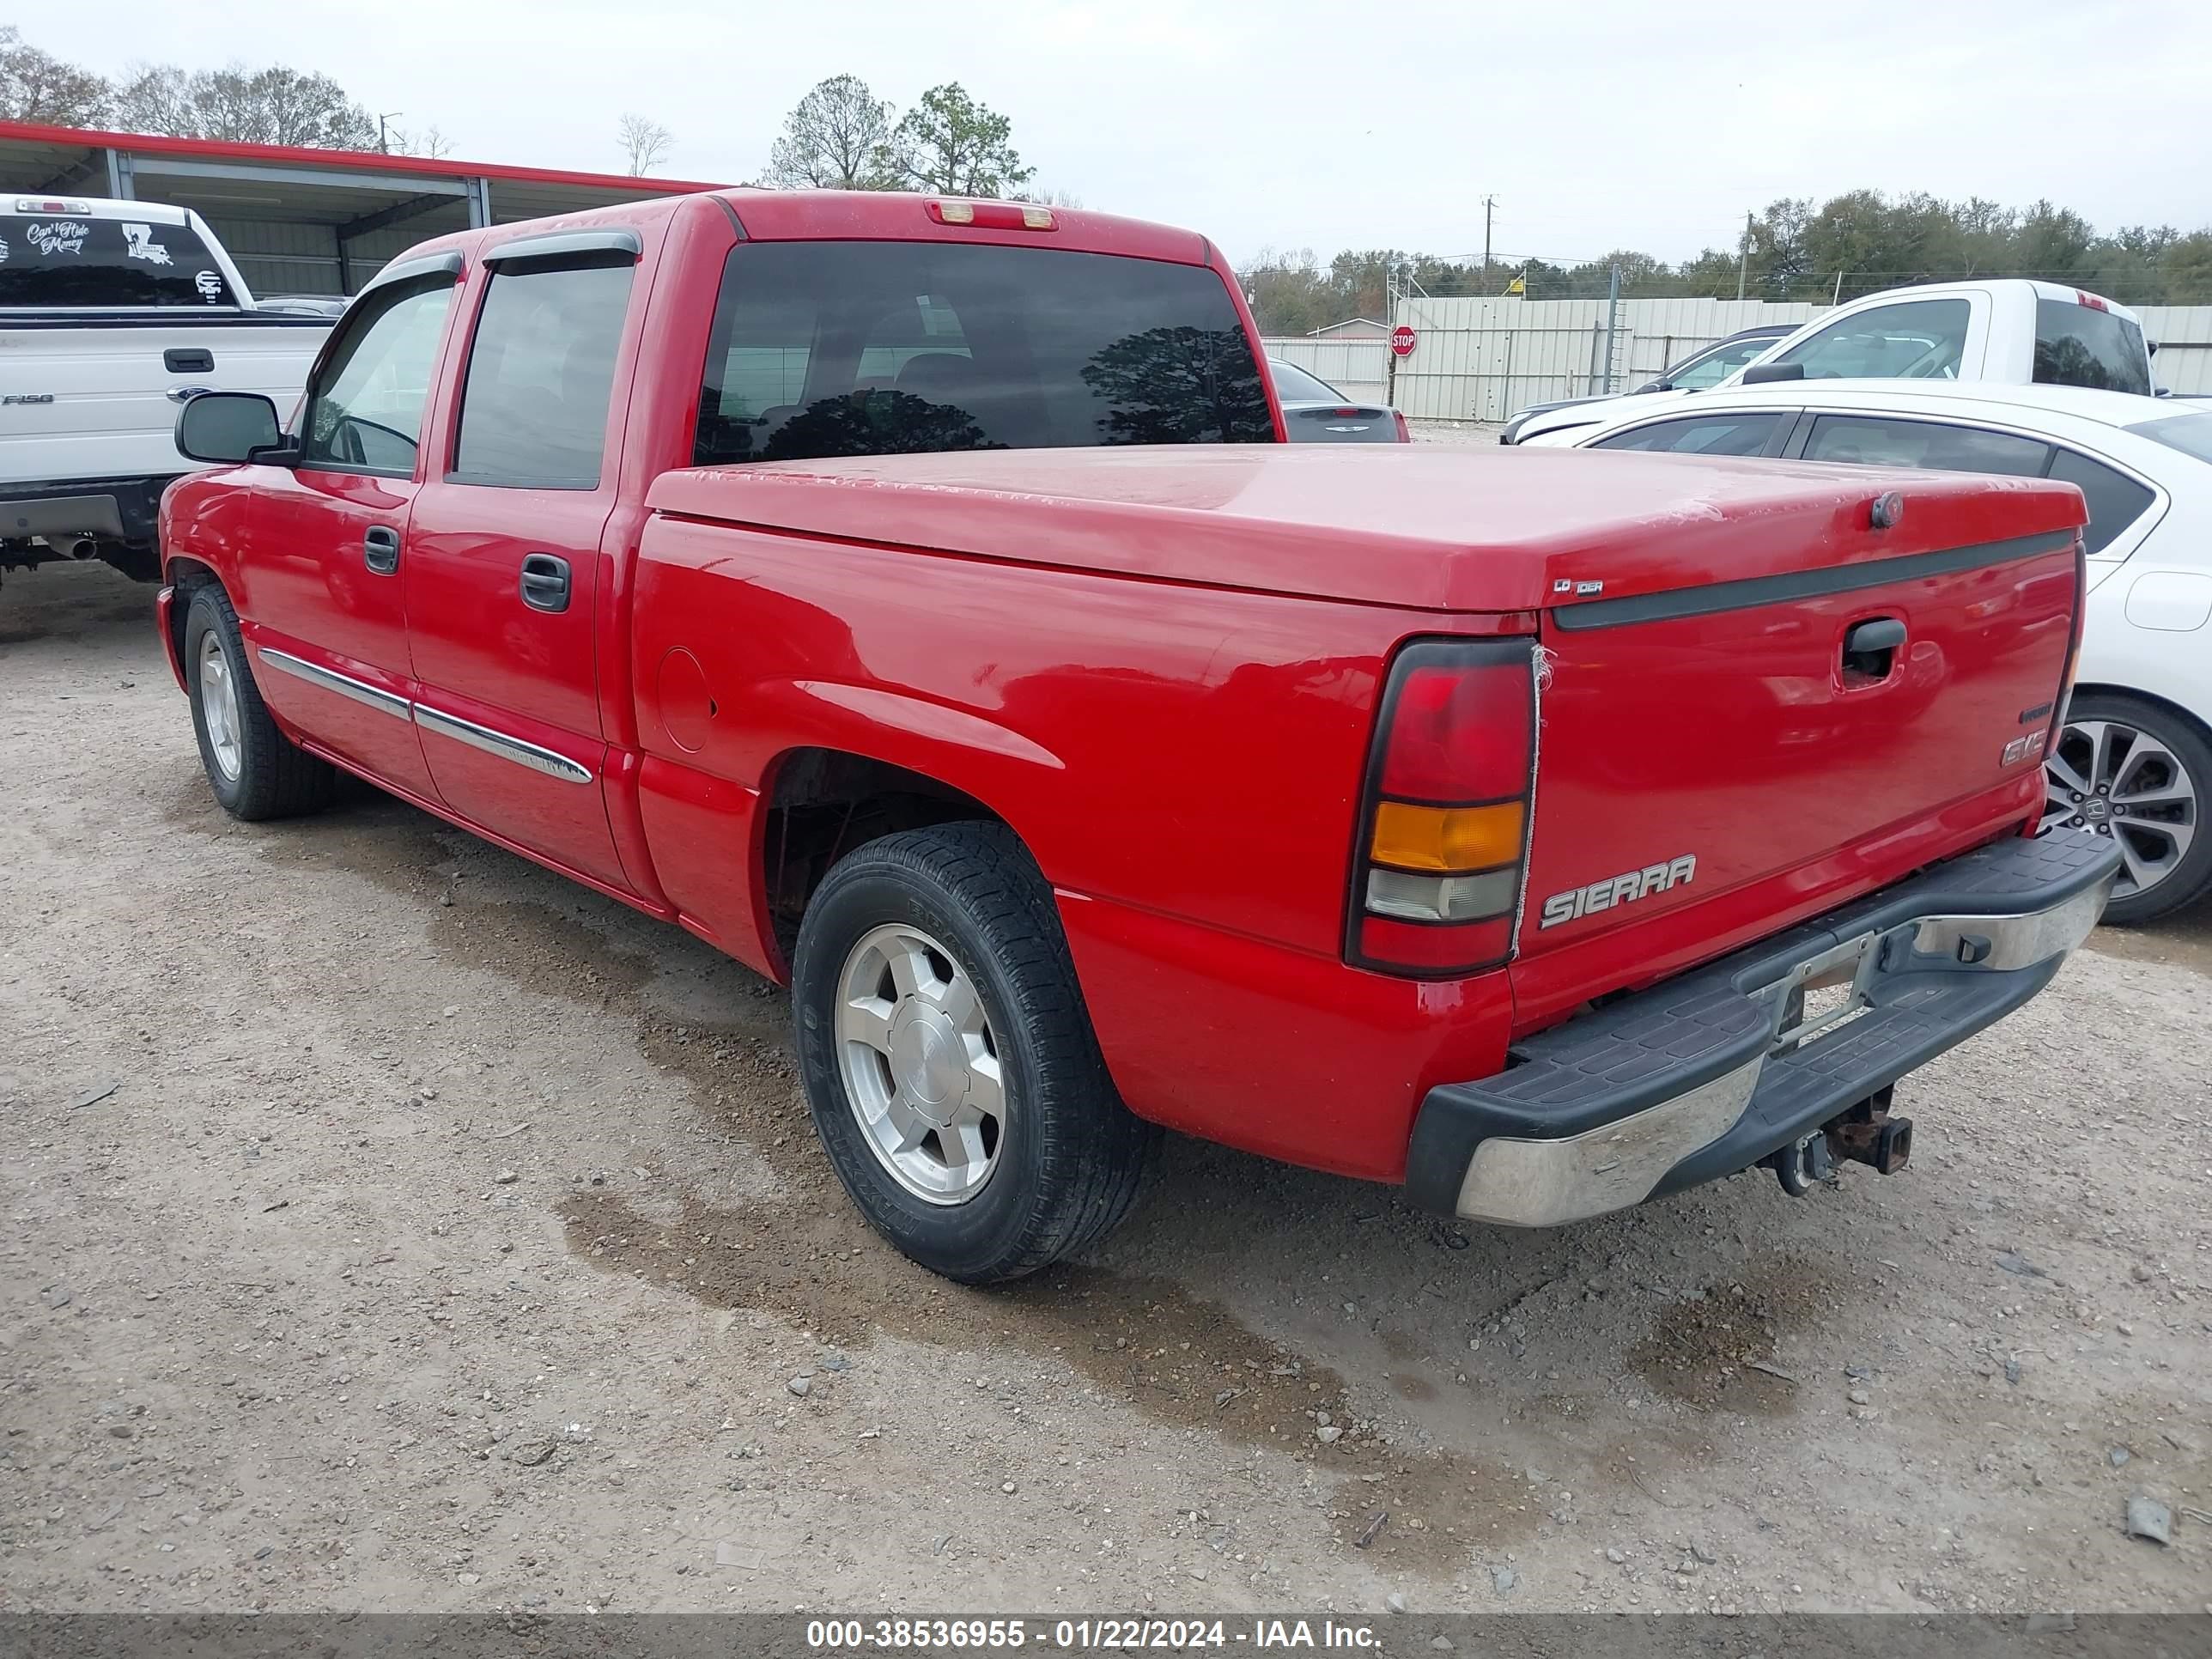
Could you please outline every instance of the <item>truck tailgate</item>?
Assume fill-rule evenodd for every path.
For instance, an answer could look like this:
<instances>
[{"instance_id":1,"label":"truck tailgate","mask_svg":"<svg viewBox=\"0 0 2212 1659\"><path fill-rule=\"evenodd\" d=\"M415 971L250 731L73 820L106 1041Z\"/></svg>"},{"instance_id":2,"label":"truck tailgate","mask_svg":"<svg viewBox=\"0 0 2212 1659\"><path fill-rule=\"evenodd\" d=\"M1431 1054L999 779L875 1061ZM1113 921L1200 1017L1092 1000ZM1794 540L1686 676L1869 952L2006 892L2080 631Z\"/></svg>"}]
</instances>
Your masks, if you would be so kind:
<instances>
[{"instance_id":1,"label":"truck tailgate","mask_svg":"<svg viewBox=\"0 0 2212 1659\"><path fill-rule=\"evenodd\" d=\"M1994 493L1978 514L1964 478L1869 472L1856 525L1778 515L1754 575L1724 560L1674 575L1647 573L1626 592L1562 598L1540 620L1549 673L1543 687L1528 876L1515 977L1523 1022L1550 1018L1598 990L1650 979L1836 902L2031 818L2039 800L2042 744L2069 662L2081 579L2074 532L2053 525L2051 500Z\"/></svg>"}]
</instances>

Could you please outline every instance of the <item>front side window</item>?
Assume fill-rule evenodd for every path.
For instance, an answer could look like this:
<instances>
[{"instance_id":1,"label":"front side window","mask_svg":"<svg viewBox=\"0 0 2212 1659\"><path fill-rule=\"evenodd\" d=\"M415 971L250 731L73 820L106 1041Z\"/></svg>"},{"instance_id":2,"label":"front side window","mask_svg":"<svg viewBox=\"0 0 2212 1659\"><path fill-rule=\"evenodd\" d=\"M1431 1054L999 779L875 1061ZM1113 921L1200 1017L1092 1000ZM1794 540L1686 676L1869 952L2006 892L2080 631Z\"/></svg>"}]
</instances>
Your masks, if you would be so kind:
<instances>
[{"instance_id":1,"label":"front side window","mask_svg":"<svg viewBox=\"0 0 2212 1659\"><path fill-rule=\"evenodd\" d=\"M355 301L310 386L301 434L303 465L404 476L412 472L433 372L453 291L454 276L444 272L368 289Z\"/></svg>"},{"instance_id":2,"label":"front side window","mask_svg":"<svg viewBox=\"0 0 2212 1659\"><path fill-rule=\"evenodd\" d=\"M2033 376L2036 383L2091 387L2149 396L2153 391L2146 346L2139 325L2106 309L2059 300L2039 297Z\"/></svg>"},{"instance_id":3,"label":"front side window","mask_svg":"<svg viewBox=\"0 0 2212 1659\"><path fill-rule=\"evenodd\" d=\"M1823 416L1816 419L1802 454L1806 460L2033 477L2041 475L2051 453L2049 446L2032 439L1978 428L1880 416Z\"/></svg>"},{"instance_id":4,"label":"front side window","mask_svg":"<svg viewBox=\"0 0 2212 1659\"><path fill-rule=\"evenodd\" d=\"M1256 358L1222 278L1210 268L1039 247L924 242L741 243L728 257L702 379L696 449L697 465L925 452L1104 444L1273 441L1273 420Z\"/></svg>"},{"instance_id":5,"label":"front side window","mask_svg":"<svg viewBox=\"0 0 2212 1659\"><path fill-rule=\"evenodd\" d=\"M203 240L189 226L95 218L66 213L0 216L0 307L106 308L236 307L238 301Z\"/></svg>"},{"instance_id":6,"label":"front side window","mask_svg":"<svg viewBox=\"0 0 2212 1659\"><path fill-rule=\"evenodd\" d=\"M1773 345L1773 337L1758 337L1751 339L1722 343L1688 360L1662 377L1670 388L1683 390L1707 390Z\"/></svg>"},{"instance_id":7,"label":"front side window","mask_svg":"<svg viewBox=\"0 0 2212 1659\"><path fill-rule=\"evenodd\" d=\"M1835 322L1772 360L1780 363L1802 363L1807 379L1848 378L1956 379L1959 375L1971 313L1970 303L1962 298L1908 301L1875 307Z\"/></svg>"},{"instance_id":8,"label":"front side window","mask_svg":"<svg viewBox=\"0 0 2212 1659\"><path fill-rule=\"evenodd\" d=\"M1780 411L1759 411L1732 415L1719 414L1656 422L1600 440L1590 447L1602 449L1720 455L1755 456L1762 454L1785 417Z\"/></svg>"},{"instance_id":9,"label":"front side window","mask_svg":"<svg viewBox=\"0 0 2212 1659\"><path fill-rule=\"evenodd\" d=\"M2075 451L2063 447L2057 450L2047 476L2076 484L2083 492L2090 520L2084 534L2085 551L2093 556L2102 552L2148 508L2154 499L2154 492L2141 483L2108 465Z\"/></svg>"},{"instance_id":10,"label":"front side window","mask_svg":"<svg viewBox=\"0 0 2212 1659\"><path fill-rule=\"evenodd\" d=\"M463 387L452 482L514 487L595 489L599 483L615 367L629 303L635 259L629 255L605 255L587 261L520 262L501 266L492 276L478 320Z\"/></svg>"}]
</instances>

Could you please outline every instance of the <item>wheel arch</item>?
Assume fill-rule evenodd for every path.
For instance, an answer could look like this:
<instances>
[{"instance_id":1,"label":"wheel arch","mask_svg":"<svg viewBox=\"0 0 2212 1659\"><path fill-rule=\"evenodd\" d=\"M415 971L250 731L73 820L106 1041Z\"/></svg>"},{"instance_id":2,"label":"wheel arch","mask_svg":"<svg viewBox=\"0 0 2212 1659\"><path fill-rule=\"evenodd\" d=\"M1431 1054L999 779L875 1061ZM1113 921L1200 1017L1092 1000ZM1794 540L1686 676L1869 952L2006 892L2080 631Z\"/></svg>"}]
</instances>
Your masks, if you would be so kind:
<instances>
[{"instance_id":1,"label":"wheel arch","mask_svg":"<svg viewBox=\"0 0 2212 1659\"><path fill-rule=\"evenodd\" d=\"M992 787L962 766L933 765L927 769L895 762L869 750L830 744L794 744L775 756L763 774L755 861L757 892L778 971L787 975L800 918L814 891L838 860L860 846L907 830L954 822L988 822L1006 826L1035 862L1037 850L1010 816L969 783ZM959 782L943 775L961 772Z\"/></svg>"},{"instance_id":2,"label":"wheel arch","mask_svg":"<svg viewBox=\"0 0 2212 1659\"><path fill-rule=\"evenodd\" d=\"M2150 705L2178 719L2209 746L2212 746L2212 722L2170 696L2135 685L2101 680L2078 681L2072 689L2071 698L2076 702L2084 695L2122 697Z\"/></svg>"}]
</instances>

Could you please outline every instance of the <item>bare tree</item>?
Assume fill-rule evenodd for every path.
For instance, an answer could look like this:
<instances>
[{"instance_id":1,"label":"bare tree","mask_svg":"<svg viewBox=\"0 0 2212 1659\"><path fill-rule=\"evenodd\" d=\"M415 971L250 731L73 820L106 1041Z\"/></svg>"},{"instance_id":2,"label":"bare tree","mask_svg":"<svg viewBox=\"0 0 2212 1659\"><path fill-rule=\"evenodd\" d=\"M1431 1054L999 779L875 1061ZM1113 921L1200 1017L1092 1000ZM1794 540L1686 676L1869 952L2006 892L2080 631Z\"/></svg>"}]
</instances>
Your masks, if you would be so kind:
<instances>
[{"instance_id":1,"label":"bare tree","mask_svg":"<svg viewBox=\"0 0 2212 1659\"><path fill-rule=\"evenodd\" d=\"M23 42L15 26L0 27L0 118L54 125L93 126L108 117L109 86L100 76Z\"/></svg>"},{"instance_id":2,"label":"bare tree","mask_svg":"<svg viewBox=\"0 0 2212 1659\"><path fill-rule=\"evenodd\" d=\"M618 142L625 155L628 173L640 177L667 159L672 146L672 136L668 130L645 115L627 112L619 118Z\"/></svg>"},{"instance_id":3,"label":"bare tree","mask_svg":"<svg viewBox=\"0 0 2212 1659\"><path fill-rule=\"evenodd\" d=\"M453 151L453 143L434 125L420 131L395 128L389 132L389 141L393 153L427 159L441 159L451 155Z\"/></svg>"},{"instance_id":4,"label":"bare tree","mask_svg":"<svg viewBox=\"0 0 2212 1659\"><path fill-rule=\"evenodd\" d=\"M140 65L132 70L114 91L114 115L131 130L194 137L288 146L364 150L379 147L376 119L326 75L303 73L278 64L256 70L234 62L221 70L191 71L176 65Z\"/></svg>"},{"instance_id":5,"label":"bare tree","mask_svg":"<svg viewBox=\"0 0 2212 1659\"><path fill-rule=\"evenodd\" d=\"M897 187L890 161L891 105L876 98L865 82L850 74L840 74L817 84L787 116L783 131L771 148L767 181L787 187L886 189Z\"/></svg>"}]
</instances>

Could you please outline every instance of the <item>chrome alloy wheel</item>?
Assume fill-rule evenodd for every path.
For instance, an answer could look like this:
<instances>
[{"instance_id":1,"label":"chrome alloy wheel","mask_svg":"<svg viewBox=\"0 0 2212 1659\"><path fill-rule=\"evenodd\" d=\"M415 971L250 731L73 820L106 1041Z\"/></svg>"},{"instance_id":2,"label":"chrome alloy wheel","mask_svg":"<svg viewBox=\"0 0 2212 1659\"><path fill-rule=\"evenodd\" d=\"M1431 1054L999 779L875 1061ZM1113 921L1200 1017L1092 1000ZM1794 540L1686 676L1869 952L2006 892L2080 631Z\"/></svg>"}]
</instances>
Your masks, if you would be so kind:
<instances>
[{"instance_id":1,"label":"chrome alloy wheel","mask_svg":"<svg viewBox=\"0 0 2212 1659\"><path fill-rule=\"evenodd\" d=\"M955 1205L973 1198L990 1177L1001 1145L1005 1103L1001 1061L973 979L939 942L910 926L894 924L872 928L854 945L839 976L836 1026L839 1068L847 1100L878 1161L905 1191L933 1205Z\"/></svg>"},{"instance_id":2,"label":"chrome alloy wheel","mask_svg":"<svg viewBox=\"0 0 2212 1659\"><path fill-rule=\"evenodd\" d=\"M2173 752L2148 732L2119 720L2087 720L2068 722L2056 750L2045 761L2049 790L2041 829L2065 826L2090 829L2117 840L2124 865L2112 890L2115 899L2154 889L2179 866L2192 843L2199 822L2202 780L2193 779Z\"/></svg>"},{"instance_id":3,"label":"chrome alloy wheel","mask_svg":"<svg viewBox=\"0 0 2212 1659\"><path fill-rule=\"evenodd\" d=\"M202 636L197 667L203 721L210 752L220 772L226 781L236 782L241 771L243 723L233 670L218 635L211 630Z\"/></svg>"}]
</instances>

